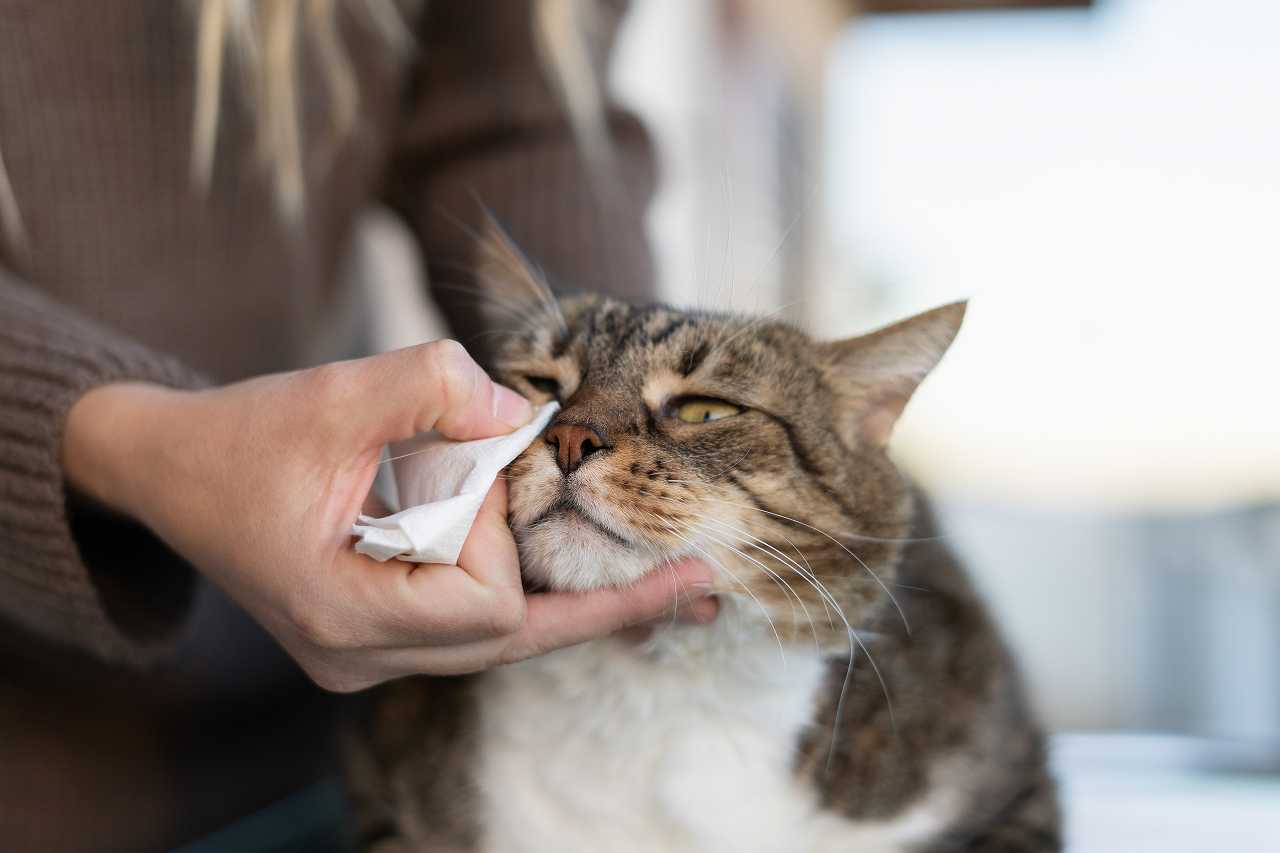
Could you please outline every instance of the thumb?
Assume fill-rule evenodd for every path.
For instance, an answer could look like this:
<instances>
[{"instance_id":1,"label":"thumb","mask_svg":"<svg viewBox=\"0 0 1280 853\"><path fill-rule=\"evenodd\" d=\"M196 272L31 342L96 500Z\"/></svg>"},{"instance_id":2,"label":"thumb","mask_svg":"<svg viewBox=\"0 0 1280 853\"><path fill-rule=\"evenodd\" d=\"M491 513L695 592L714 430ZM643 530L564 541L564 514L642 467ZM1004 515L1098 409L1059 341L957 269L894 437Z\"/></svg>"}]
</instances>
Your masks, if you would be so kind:
<instances>
[{"instance_id":1,"label":"thumb","mask_svg":"<svg viewBox=\"0 0 1280 853\"><path fill-rule=\"evenodd\" d=\"M359 360L353 363L361 390L361 405L347 410L364 412L371 418L376 440L383 443L408 438L418 433L435 430L452 439L469 440L504 434L527 423L533 413L529 402L512 390L493 382L457 341L441 340Z\"/></svg>"}]
</instances>

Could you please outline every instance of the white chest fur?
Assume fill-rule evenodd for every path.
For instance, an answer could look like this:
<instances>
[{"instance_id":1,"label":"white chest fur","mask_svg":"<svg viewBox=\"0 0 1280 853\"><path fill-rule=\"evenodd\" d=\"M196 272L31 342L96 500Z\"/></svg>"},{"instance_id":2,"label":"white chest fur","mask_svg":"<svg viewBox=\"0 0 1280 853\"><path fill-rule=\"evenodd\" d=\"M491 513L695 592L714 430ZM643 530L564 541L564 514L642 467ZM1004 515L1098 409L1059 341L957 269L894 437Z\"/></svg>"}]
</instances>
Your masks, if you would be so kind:
<instances>
[{"instance_id":1,"label":"white chest fur","mask_svg":"<svg viewBox=\"0 0 1280 853\"><path fill-rule=\"evenodd\" d=\"M668 628L642 648L609 639L492 672L484 679L481 698L482 750L478 779L485 801L486 851L781 851L848 849L854 825L818 810L812 791L796 779L791 769L799 736L813 716L815 694L823 680L825 665L813 650L788 649L784 660L772 638L745 637L725 613L714 628Z\"/></svg>"},{"instance_id":2,"label":"white chest fur","mask_svg":"<svg viewBox=\"0 0 1280 853\"><path fill-rule=\"evenodd\" d=\"M813 790L795 777L792 767L799 736L812 719L816 694L824 680L825 664L814 650L790 647L783 658L774 640L746 627L731 606L711 628L666 628L641 648L616 640L598 641L490 672L480 683L481 753L476 773L484 804L482 848L490 853L655 853L721 853L833 853L837 851L898 851L933 836L955 811L946 791L933 791L890 820L854 823L819 808Z\"/></svg>"}]
</instances>

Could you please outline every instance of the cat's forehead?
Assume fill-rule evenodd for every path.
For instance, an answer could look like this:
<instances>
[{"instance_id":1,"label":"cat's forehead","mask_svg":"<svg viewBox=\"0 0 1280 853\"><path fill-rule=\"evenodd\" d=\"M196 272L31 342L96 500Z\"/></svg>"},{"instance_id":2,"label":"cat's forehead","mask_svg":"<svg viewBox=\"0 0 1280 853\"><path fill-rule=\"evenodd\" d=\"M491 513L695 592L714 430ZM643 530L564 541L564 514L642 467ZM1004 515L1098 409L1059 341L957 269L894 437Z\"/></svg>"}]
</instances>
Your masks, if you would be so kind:
<instances>
[{"instance_id":1,"label":"cat's forehead","mask_svg":"<svg viewBox=\"0 0 1280 853\"><path fill-rule=\"evenodd\" d=\"M540 343L551 358L572 360L598 377L618 377L664 370L686 376L698 371L713 373L724 379L769 373L776 365L795 365L812 347L807 337L794 329L755 318L680 309L661 304L637 306L594 295L566 297L560 301L565 324L549 331Z\"/></svg>"}]
</instances>

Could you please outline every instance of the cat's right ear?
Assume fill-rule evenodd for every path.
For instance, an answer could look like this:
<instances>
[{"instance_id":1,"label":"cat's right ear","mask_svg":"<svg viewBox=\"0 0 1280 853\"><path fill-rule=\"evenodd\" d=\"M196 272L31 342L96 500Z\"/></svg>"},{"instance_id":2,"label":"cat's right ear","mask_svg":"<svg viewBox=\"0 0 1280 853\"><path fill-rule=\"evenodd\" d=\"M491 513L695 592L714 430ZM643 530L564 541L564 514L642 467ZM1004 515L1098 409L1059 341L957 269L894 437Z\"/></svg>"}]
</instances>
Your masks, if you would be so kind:
<instances>
[{"instance_id":1,"label":"cat's right ear","mask_svg":"<svg viewBox=\"0 0 1280 853\"><path fill-rule=\"evenodd\" d=\"M894 425L917 387L939 362L959 331L967 304L962 301L939 307L861 336L820 345L833 382L849 403L837 412L838 427L843 434L879 447L887 445Z\"/></svg>"},{"instance_id":2,"label":"cat's right ear","mask_svg":"<svg viewBox=\"0 0 1280 853\"><path fill-rule=\"evenodd\" d=\"M526 324L532 319L538 317L561 318L557 321L563 324L558 303L542 273L525 255L493 216L486 213L485 223L477 245L475 278L481 297L481 311L489 327L504 329Z\"/></svg>"}]
</instances>

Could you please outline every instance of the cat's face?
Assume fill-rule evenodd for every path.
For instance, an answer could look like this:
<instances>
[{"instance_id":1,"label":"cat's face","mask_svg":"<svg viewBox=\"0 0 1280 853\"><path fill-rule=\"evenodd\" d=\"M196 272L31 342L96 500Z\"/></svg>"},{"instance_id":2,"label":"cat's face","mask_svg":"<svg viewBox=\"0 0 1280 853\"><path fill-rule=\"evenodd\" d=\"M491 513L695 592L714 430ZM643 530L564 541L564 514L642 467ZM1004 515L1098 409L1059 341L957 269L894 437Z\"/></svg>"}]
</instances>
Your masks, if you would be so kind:
<instances>
[{"instance_id":1,"label":"cat's face","mask_svg":"<svg viewBox=\"0 0 1280 853\"><path fill-rule=\"evenodd\" d=\"M591 295L552 300L544 293L526 301L493 358L495 378L539 403L556 399L562 407L544 434L509 467L509 515L526 577L535 587L574 590L629 584L667 559L695 555L717 569L719 590L765 612L785 639L843 643L848 633L836 609L854 623L885 602L910 511L906 487L883 451L889 428L907 398L957 330L964 307L949 306L870 336L834 344L819 343L781 323L653 306L638 307ZM503 298L504 311L521 290L508 288Z\"/></svg>"}]
</instances>

